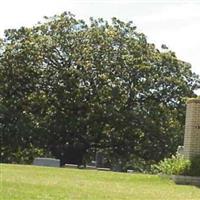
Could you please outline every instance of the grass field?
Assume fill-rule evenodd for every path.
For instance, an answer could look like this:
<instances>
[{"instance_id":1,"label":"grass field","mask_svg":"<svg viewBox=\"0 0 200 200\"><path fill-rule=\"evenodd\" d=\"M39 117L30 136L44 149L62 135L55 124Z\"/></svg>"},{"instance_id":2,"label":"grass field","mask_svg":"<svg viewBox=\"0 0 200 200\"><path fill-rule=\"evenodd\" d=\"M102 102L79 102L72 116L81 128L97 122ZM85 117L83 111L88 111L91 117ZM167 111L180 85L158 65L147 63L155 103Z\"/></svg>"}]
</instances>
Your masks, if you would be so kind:
<instances>
[{"instance_id":1,"label":"grass field","mask_svg":"<svg viewBox=\"0 0 200 200\"><path fill-rule=\"evenodd\" d=\"M71 169L63 168L54 168L18 165L10 165L0 164L1 174L1 180L0 199L3 200L200 200L200 188L193 186L184 186L176 185L170 180L151 175L118 173L88 170Z\"/></svg>"}]
</instances>

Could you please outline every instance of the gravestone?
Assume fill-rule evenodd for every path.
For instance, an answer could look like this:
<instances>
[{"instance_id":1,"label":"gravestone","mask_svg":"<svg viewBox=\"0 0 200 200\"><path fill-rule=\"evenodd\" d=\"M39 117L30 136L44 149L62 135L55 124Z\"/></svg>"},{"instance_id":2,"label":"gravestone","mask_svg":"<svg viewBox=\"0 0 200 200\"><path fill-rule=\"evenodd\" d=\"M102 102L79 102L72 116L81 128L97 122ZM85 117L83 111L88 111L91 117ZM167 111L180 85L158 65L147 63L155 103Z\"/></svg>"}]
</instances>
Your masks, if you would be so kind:
<instances>
[{"instance_id":1,"label":"gravestone","mask_svg":"<svg viewBox=\"0 0 200 200\"><path fill-rule=\"evenodd\" d=\"M200 99L191 99L187 102L186 119L185 129L184 142L184 156L188 159L190 159L196 156L200 156Z\"/></svg>"},{"instance_id":2,"label":"gravestone","mask_svg":"<svg viewBox=\"0 0 200 200\"><path fill-rule=\"evenodd\" d=\"M60 161L59 159L49 158L41 158L37 157L39 158L35 158L33 162L33 165L41 166L56 167L60 167Z\"/></svg>"},{"instance_id":3,"label":"gravestone","mask_svg":"<svg viewBox=\"0 0 200 200\"><path fill-rule=\"evenodd\" d=\"M96 164L96 167L99 168L104 167L104 156L102 152L97 152L96 155L95 159L96 163L95 161Z\"/></svg>"}]
</instances>

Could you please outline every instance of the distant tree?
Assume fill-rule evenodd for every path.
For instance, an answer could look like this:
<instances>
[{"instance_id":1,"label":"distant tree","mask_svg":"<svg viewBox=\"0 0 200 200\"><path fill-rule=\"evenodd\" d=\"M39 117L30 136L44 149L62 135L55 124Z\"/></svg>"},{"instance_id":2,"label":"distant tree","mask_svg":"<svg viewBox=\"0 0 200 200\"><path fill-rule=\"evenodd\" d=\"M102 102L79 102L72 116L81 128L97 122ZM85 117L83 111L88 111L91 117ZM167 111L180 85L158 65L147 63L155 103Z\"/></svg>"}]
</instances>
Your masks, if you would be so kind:
<instances>
[{"instance_id":1,"label":"distant tree","mask_svg":"<svg viewBox=\"0 0 200 200\"><path fill-rule=\"evenodd\" d=\"M1 42L0 59L1 74L0 90L1 94L0 105L2 110L1 125L3 133L3 148L9 150L10 154L14 153L16 149L23 149L32 146L42 149L46 152L51 152L53 156L61 159L63 163L68 162L81 164L88 156L94 155L95 151L103 150L107 155L108 161L111 165L120 162L124 165L132 158L141 158L148 161L158 161L176 151L177 146L182 143L183 130L185 113L185 97L193 97L195 89L199 88L199 77L191 72L191 66L177 58L174 52L169 51L161 52L156 49L154 45L147 42L145 35L136 31L136 27L130 22L126 23L113 17L111 25L102 19L95 20L91 18L89 26L82 20L77 20L71 13L64 13L50 18L46 17L46 21L31 28L23 27L17 30L6 30L4 42ZM5 155L2 160L6 160Z\"/></svg>"}]
</instances>

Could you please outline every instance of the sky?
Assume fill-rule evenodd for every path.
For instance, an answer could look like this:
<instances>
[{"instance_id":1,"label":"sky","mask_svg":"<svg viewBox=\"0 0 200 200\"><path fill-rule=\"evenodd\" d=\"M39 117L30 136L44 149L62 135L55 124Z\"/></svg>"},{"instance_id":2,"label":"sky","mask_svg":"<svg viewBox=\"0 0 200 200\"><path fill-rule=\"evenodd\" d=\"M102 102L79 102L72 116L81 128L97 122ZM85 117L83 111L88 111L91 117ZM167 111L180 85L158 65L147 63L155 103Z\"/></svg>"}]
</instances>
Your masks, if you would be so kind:
<instances>
[{"instance_id":1,"label":"sky","mask_svg":"<svg viewBox=\"0 0 200 200\"><path fill-rule=\"evenodd\" d=\"M101 17L108 20L114 17L116 17L124 21L132 21L137 26L138 30L146 35L149 42L155 43L158 49L162 44L166 44L169 49L175 52L178 58L192 64L192 71L200 75L200 0L1 0L0 9L0 37L3 37L4 30L10 28L18 28L21 26L30 26L35 25L38 21L42 21L44 16L52 16L61 13L65 11L69 11L78 17L87 21L91 16L95 18Z\"/></svg>"}]
</instances>

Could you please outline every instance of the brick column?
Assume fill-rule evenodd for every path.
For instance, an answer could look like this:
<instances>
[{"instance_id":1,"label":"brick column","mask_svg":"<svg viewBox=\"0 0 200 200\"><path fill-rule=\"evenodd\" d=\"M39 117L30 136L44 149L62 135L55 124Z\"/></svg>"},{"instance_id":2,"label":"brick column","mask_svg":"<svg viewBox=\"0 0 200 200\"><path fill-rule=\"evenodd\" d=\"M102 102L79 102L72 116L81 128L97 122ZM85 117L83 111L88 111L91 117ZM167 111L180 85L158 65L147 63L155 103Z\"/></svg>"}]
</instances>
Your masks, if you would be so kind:
<instances>
[{"instance_id":1,"label":"brick column","mask_svg":"<svg viewBox=\"0 0 200 200\"><path fill-rule=\"evenodd\" d=\"M184 153L185 157L189 159L198 155L200 155L200 99L191 99L187 102L186 119L185 129L184 142Z\"/></svg>"}]
</instances>

